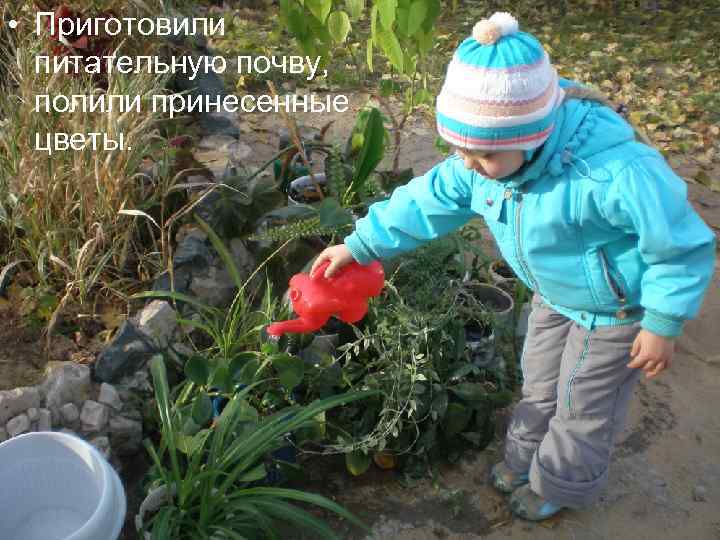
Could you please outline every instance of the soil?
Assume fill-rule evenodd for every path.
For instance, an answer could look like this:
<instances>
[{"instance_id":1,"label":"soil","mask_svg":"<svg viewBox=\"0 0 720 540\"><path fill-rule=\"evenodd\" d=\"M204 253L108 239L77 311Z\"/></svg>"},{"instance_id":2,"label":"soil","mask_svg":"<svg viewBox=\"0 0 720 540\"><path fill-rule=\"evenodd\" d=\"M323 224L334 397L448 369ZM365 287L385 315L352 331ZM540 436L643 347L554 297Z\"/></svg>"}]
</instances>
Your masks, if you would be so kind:
<instances>
[{"instance_id":1,"label":"soil","mask_svg":"<svg viewBox=\"0 0 720 540\"><path fill-rule=\"evenodd\" d=\"M40 345L40 333L38 329L30 328L14 311L9 304L5 304L0 310L0 391L12 389L18 387L35 385L42 380L46 363L46 357Z\"/></svg>"}]
</instances>

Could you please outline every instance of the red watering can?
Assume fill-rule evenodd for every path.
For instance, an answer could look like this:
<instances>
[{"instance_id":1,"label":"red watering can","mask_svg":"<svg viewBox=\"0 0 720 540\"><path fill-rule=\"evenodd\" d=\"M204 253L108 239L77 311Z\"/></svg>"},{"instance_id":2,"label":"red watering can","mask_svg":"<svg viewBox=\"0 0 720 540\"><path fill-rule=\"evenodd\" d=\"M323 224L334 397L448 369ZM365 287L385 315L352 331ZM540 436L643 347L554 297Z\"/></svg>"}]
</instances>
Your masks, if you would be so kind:
<instances>
[{"instance_id":1,"label":"red watering can","mask_svg":"<svg viewBox=\"0 0 720 540\"><path fill-rule=\"evenodd\" d=\"M368 265L361 265L355 261L341 268L336 275L330 278L324 278L324 272L331 261L327 261L317 268L312 277L304 273L295 274L289 282L290 290L289 294L294 312L300 315L298 319L273 323L267 327L267 334L278 337L286 333L306 333L316 331L326 324L330 316L335 316L344 322L353 323L363 318L368 311L368 298L379 295L384 285L384 271L381 262L375 261Z\"/></svg>"}]
</instances>

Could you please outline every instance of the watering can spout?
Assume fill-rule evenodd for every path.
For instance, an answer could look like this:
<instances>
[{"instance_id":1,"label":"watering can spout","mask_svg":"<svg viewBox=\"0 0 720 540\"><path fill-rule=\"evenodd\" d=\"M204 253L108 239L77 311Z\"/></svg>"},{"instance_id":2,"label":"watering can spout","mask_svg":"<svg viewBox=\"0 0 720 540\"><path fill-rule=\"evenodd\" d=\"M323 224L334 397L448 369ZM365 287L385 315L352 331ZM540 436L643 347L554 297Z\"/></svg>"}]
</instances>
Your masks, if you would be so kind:
<instances>
[{"instance_id":1,"label":"watering can spout","mask_svg":"<svg viewBox=\"0 0 720 540\"><path fill-rule=\"evenodd\" d=\"M325 325L331 316L335 316L344 322L353 323L363 318L367 312L369 298L380 294L384 285L384 274L383 267L377 260L368 265L361 265L356 262L351 263L340 269L336 275L330 278L324 277L324 271L329 263L320 266L312 277L304 273L295 274L291 279L289 295L294 312L299 315L298 319L276 322L267 327L267 335L278 337L286 333L307 333L315 331Z\"/></svg>"}]
</instances>

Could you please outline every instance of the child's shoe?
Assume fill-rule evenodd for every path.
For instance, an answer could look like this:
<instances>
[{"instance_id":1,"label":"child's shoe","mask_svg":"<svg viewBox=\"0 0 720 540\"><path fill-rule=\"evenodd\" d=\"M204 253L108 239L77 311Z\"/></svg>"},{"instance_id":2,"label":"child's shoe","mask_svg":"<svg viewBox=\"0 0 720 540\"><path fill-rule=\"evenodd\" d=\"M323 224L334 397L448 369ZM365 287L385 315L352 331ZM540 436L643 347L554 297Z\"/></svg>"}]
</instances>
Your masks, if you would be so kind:
<instances>
[{"instance_id":1,"label":"child's shoe","mask_svg":"<svg viewBox=\"0 0 720 540\"><path fill-rule=\"evenodd\" d=\"M532 491L529 485L524 485L513 492L509 502L511 511L516 515L521 518L532 521L540 521L548 518L554 515L564 508L548 501Z\"/></svg>"},{"instance_id":2,"label":"child's shoe","mask_svg":"<svg viewBox=\"0 0 720 540\"><path fill-rule=\"evenodd\" d=\"M528 483L528 473L517 473L511 470L503 461L494 465L491 471L491 477L493 486L503 493L511 493L519 487Z\"/></svg>"}]
</instances>

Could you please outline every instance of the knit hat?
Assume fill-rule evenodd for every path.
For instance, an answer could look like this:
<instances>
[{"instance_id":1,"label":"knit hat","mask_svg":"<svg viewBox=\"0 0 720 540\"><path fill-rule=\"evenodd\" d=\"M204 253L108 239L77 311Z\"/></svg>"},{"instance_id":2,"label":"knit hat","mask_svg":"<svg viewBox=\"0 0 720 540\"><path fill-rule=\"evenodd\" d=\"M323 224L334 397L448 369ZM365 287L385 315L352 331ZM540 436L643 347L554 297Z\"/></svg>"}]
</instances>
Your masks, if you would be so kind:
<instances>
[{"instance_id":1,"label":"knit hat","mask_svg":"<svg viewBox=\"0 0 720 540\"><path fill-rule=\"evenodd\" d=\"M438 133L450 144L471 150L499 151L508 150L531 150L540 146L546 141L552 131L557 110L565 95L559 85L558 76L545 50L533 35L519 31L518 21L507 12L497 12L488 19L481 20L473 28L472 36L465 39L456 50L448 67L446 78L437 100L436 112Z\"/></svg>"}]
</instances>

